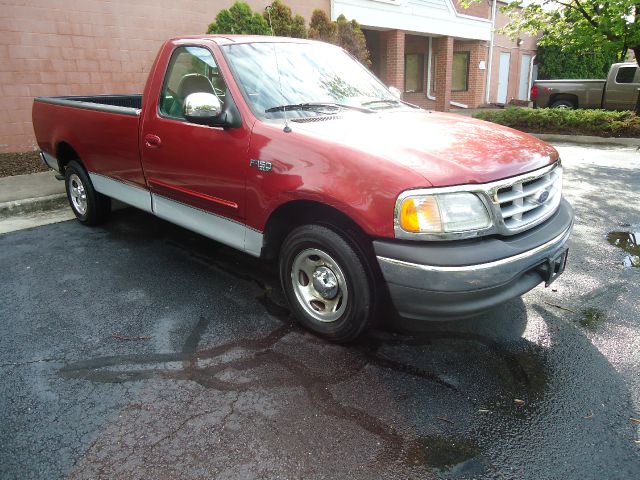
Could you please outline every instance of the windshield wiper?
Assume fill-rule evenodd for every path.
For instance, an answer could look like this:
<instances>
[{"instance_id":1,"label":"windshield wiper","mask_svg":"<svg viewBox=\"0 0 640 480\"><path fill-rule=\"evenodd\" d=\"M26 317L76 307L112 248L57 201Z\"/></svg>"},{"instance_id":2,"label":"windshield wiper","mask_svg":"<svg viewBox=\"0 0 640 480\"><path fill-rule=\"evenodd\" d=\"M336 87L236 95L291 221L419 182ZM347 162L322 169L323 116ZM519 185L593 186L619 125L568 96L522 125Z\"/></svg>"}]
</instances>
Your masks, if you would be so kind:
<instances>
[{"instance_id":1,"label":"windshield wiper","mask_svg":"<svg viewBox=\"0 0 640 480\"><path fill-rule=\"evenodd\" d=\"M382 103L383 104L398 105L404 103L398 100L379 98L381 99L377 99L361 103L362 106L366 106L371 105Z\"/></svg>"},{"instance_id":2,"label":"windshield wiper","mask_svg":"<svg viewBox=\"0 0 640 480\"><path fill-rule=\"evenodd\" d=\"M269 113L282 111L301 110L317 110L322 108L347 109L358 111L365 113L373 113L371 109L359 107L351 105L333 102L307 102L305 103L291 104L272 107L265 110L265 113Z\"/></svg>"}]
</instances>

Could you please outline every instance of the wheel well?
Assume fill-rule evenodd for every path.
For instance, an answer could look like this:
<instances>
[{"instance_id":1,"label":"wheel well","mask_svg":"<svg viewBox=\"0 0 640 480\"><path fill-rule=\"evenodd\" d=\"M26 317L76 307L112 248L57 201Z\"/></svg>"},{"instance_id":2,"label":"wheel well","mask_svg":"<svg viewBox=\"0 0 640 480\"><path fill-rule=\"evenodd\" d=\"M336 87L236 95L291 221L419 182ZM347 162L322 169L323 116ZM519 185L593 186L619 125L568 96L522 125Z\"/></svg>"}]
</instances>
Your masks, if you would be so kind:
<instances>
[{"instance_id":1,"label":"wheel well","mask_svg":"<svg viewBox=\"0 0 640 480\"><path fill-rule=\"evenodd\" d=\"M262 251L262 257L268 259L275 259L278 255L282 244L287 235L295 228L304 224L319 223L340 228L344 232L352 236L356 236L359 241L368 240L368 237L358 224L345 214L335 208L318 202L303 200L295 200L282 205L272 212L268 220L264 233L264 243Z\"/></svg>"},{"instance_id":2,"label":"wheel well","mask_svg":"<svg viewBox=\"0 0 640 480\"><path fill-rule=\"evenodd\" d=\"M579 104L578 102L578 98L576 95L559 93L560 94L555 94L550 96L549 105L550 106L554 103L561 100L565 100L570 102L577 108Z\"/></svg>"},{"instance_id":3,"label":"wheel well","mask_svg":"<svg viewBox=\"0 0 640 480\"><path fill-rule=\"evenodd\" d=\"M57 157L60 173L64 173L67 164L72 160L80 161L78 155L74 149L68 143L64 142L60 142L57 147L56 152L56 159Z\"/></svg>"}]
</instances>

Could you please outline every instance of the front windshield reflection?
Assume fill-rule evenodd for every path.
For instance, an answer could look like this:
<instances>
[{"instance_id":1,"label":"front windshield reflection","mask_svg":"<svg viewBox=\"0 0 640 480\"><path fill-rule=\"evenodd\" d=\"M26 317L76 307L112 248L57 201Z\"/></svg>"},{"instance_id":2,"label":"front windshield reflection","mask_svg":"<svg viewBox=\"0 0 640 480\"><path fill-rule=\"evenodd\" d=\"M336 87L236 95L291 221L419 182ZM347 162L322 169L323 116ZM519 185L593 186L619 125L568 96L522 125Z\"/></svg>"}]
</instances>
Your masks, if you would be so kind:
<instances>
[{"instance_id":1,"label":"front windshield reflection","mask_svg":"<svg viewBox=\"0 0 640 480\"><path fill-rule=\"evenodd\" d=\"M313 103L342 104L353 106L361 106L366 103L367 108L388 108L401 105L381 82L362 65L338 47L320 43L264 42L228 45L223 47L236 79L245 97L256 115L261 118L276 119L284 117L284 112L276 108L287 105L293 106L287 109L288 117L304 117L335 114L338 109L335 105L320 105L299 107L303 104Z\"/></svg>"}]
</instances>

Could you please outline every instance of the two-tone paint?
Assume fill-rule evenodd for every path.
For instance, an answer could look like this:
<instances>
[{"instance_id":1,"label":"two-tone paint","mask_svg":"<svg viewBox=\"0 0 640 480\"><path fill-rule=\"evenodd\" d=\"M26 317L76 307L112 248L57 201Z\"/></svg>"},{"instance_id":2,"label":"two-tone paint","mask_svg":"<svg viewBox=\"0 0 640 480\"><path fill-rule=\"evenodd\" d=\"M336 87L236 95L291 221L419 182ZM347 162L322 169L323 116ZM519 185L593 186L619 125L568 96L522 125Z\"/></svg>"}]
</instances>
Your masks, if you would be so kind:
<instances>
[{"instance_id":1,"label":"two-tone paint","mask_svg":"<svg viewBox=\"0 0 640 480\"><path fill-rule=\"evenodd\" d=\"M71 148L85 166L98 191L255 255L260 255L265 229L272 215L278 208L291 202L310 201L334 208L353 220L372 238L394 238L394 208L398 196L408 189L485 183L526 173L554 163L558 158L555 150L535 138L513 130L455 115L416 110L381 111L372 114L348 113L333 121L308 123L289 123L290 131L285 131L281 123L258 120L245 102L220 49L231 43L265 41L308 42L300 39L275 39L271 37L199 36L169 40L162 47L152 67L139 107L108 108L86 102L79 108L72 106L73 102L47 98L34 101L33 122L39 146L48 157L63 162ZM159 114L158 103L167 65L175 48L186 45L203 47L211 50L242 120L237 128L216 128L163 117Z\"/></svg>"}]
</instances>

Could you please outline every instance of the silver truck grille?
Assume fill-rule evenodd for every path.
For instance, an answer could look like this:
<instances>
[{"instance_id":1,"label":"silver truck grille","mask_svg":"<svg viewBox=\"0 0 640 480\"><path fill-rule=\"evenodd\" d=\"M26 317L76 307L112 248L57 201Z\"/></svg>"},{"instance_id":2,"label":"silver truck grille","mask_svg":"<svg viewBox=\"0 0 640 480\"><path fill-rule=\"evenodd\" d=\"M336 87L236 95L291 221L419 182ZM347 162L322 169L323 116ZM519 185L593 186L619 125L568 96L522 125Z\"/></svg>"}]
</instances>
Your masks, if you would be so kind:
<instances>
[{"instance_id":1,"label":"silver truck grille","mask_svg":"<svg viewBox=\"0 0 640 480\"><path fill-rule=\"evenodd\" d=\"M511 232L522 231L530 225L539 223L540 220L547 217L556 210L561 200L562 180L562 168L558 166L536 177L527 177L515 183L497 189L494 199L494 204L498 207L505 229Z\"/></svg>"},{"instance_id":2,"label":"silver truck grille","mask_svg":"<svg viewBox=\"0 0 640 480\"><path fill-rule=\"evenodd\" d=\"M397 238L416 240L448 240L480 237L490 235L512 236L532 228L544 222L556 212L562 200L562 168L559 158L555 163L528 173L483 184L469 184L411 190L401 193L396 201L394 230ZM438 233L406 233L399 224L398 219L401 204L407 196L432 195L443 195L461 192L476 194L483 202L491 218L491 225L481 230Z\"/></svg>"}]
</instances>

